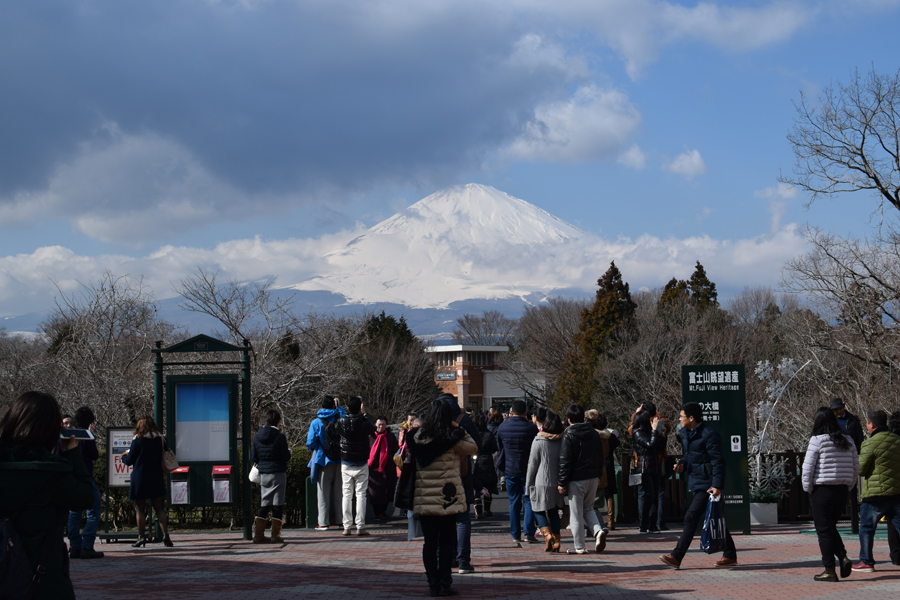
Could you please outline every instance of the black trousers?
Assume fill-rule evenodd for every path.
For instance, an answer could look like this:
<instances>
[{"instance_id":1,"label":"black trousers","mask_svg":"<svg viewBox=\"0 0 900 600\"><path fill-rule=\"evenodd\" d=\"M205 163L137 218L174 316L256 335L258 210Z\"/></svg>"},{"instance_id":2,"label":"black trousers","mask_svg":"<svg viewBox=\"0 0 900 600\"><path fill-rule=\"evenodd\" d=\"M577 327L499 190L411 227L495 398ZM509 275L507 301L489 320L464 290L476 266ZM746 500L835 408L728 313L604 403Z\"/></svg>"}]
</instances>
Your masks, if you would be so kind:
<instances>
[{"instance_id":1,"label":"black trousers","mask_svg":"<svg viewBox=\"0 0 900 600\"><path fill-rule=\"evenodd\" d=\"M891 560L894 565L900 565L900 533L894 528L892 520L888 519L887 522L888 540Z\"/></svg>"},{"instance_id":2,"label":"black trousers","mask_svg":"<svg viewBox=\"0 0 900 600\"><path fill-rule=\"evenodd\" d=\"M685 512L684 525L683 531L676 547L672 554L677 559L681 561L687 552L693 540L697 527L706 516L706 511L709 500L709 494L702 490L694 494L693 500ZM726 527L726 547L722 557L736 559L736 549L730 532Z\"/></svg>"},{"instance_id":3,"label":"black trousers","mask_svg":"<svg viewBox=\"0 0 900 600\"><path fill-rule=\"evenodd\" d=\"M859 522L860 518L859 514L858 485L852 488L849 493L850 505L851 527L851 532L855 535L859 535Z\"/></svg>"},{"instance_id":4,"label":"black trousers","mask_svg":"<svg viewBox=\"0 0 900 600\"><path fill-rule=\"evenodd\" d=\"M810 497L812 514L817 535L823 564L826 567L834 568L836 564L835 558L844 554L845 548L837 528L837 523L847 502L848 492L846 485L816 485Z\"/></svg>"},{"instance_id":5,"label":"black trousers","mask_svg":"<svg viewBox=\"0 0 900 600\"><path fill-rule=\"evenodd\" d=\"M430 586L442 582L450 583L451 577L452 564L457 552L457 514L443 516L420 516L419 518L424 536L423 555L423 562Z\"/></svg>"}]
</instances>

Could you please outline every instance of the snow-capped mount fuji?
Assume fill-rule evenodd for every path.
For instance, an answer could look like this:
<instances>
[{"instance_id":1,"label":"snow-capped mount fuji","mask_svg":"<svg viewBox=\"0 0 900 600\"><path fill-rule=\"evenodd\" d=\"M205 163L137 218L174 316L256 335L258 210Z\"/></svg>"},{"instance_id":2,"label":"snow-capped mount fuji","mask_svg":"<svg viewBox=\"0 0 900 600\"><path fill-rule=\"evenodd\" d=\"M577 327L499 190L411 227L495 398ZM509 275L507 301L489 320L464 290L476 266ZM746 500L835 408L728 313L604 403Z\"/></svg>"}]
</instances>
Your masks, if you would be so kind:
<instances>
[{"instance_id":1,"label":"snow-capped mount fuji","mask_svg":"<svg viewBox=\"0 0 900 600\"><path fill-rule=\"evenodd\" d=\"M395 303L414 308L446 308L453 302L472 299L499 299L528 296L570 286L581 281L581 268L568 271L566 256L578 250L589 235L535 206L489 186L468 183L436 192L373 227L344 246L326 255L327 272L291 287L296 290L333 292L344 296L349 304Z\"/></svg>"}]
</instances>

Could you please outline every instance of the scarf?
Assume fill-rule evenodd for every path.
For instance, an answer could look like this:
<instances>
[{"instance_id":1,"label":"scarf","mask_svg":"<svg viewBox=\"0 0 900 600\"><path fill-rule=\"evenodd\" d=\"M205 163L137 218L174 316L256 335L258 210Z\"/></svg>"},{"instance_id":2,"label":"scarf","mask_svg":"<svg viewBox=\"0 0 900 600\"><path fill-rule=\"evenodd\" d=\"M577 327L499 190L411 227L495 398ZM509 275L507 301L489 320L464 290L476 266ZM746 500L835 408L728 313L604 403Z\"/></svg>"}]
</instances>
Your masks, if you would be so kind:
<instances>
[{"instance_id":1,"label":"scarf","mask_svg":"<svg viewBox=\"0 0 900 600\"><path fill-rule=\"evenodd\" d=\"M369 467L371 468L377 465L377 472L384 472L389 460L388 451L389 444L387 438L387 430L383 432L375 434L376 438L371 448L368 463Z\"/></svg>"}]
</instances>

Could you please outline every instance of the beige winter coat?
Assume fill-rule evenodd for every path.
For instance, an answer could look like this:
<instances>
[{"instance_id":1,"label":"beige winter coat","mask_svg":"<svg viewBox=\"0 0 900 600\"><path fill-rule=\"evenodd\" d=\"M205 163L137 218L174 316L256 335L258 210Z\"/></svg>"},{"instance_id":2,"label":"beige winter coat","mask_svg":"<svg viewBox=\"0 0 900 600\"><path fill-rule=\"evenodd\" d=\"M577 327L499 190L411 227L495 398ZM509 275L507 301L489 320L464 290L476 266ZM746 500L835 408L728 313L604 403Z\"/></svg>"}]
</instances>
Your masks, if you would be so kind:
<instances>
[{"instance_id":1,"label":"beige winter coat","mask_svg":"<svg viewBox=\"0 0 900 600\"><path fill-rule=\"evenodd\" d=\"M464 438L425 467L417 462L416 469L416 480L413 510L415 516L444 516L466 512L468 508L460 474L460 455L476 455L477 445L469 435L465 434ZM430 443L429 439L423 438L417 431L415 439L418 444L423 445Z\"/></svg>"}]
</instances>

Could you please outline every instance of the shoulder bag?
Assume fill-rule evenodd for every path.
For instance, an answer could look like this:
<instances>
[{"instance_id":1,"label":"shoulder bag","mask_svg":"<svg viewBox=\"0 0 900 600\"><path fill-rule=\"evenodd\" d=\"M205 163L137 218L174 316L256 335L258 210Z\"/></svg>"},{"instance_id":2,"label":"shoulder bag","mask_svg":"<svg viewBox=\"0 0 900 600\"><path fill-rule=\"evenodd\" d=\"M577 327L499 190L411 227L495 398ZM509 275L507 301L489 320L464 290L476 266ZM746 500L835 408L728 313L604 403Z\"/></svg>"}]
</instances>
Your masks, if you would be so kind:
<instances>
[{"instance_id":1,"label":"shoulder bag","mask_svg":"<svg viewBox=\"0 0 900 600\"><path fill-rule=\"evenodd\" d=\"M165 437L160 437L163 445L163 450L161 464L162 469L164 473L170 473L179 467L179 463L175 454L168 446Z\"/></svg>"}]
</instances>

